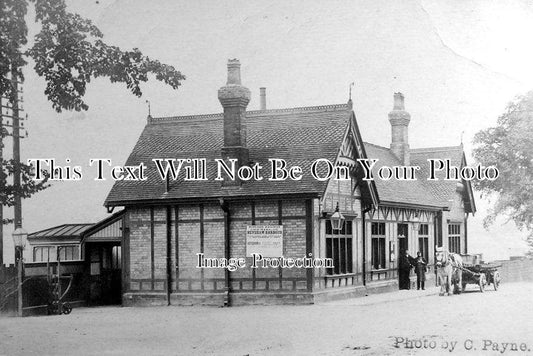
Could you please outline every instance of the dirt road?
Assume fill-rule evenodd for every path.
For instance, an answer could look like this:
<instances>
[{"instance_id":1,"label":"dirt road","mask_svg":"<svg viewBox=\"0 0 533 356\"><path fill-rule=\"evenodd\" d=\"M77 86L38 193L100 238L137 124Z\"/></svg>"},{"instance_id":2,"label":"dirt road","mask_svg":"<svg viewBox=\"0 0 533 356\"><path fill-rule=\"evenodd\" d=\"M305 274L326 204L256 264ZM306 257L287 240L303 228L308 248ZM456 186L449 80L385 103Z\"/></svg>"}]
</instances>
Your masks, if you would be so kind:
<instances>
[{"instance_id":1,"label":"dirt road","mask_svg":"<svg viewBox=\"0 0 533 356\"><path fill-rule=\"evenodd\" d=\"M74 309L72 315L0 319L0 355L251 355L387 355L404 354L437 355L512 355L533 354L533 310L532 306L533 283L502 284L500 291L487 290L483 295L472 285L465 294L451 297L438 297L436 288L430 296L414 291L403 291L311 306L258 306L225 308L205 307L175 307L129 308L111 307Z\"/></svg>"}]
</instances>

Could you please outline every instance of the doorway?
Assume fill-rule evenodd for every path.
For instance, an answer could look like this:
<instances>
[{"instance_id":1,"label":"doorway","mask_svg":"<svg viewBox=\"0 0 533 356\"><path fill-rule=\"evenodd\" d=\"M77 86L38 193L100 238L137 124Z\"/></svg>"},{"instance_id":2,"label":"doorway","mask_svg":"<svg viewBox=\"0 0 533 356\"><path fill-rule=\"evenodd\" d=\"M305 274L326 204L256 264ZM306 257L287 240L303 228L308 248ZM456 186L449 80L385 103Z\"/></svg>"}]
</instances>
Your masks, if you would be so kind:
<instances>
[{"instance_id":1,"label":"doorway","mask_svg":"<svg viewBox=\"0 0 533 356\"><path fill-rule=\"evenodd\" d=\"M404 259L405 253L408 249L408 224L397 224L398 248L400 259ZM399 289L409 289L410 283L410 270L408 270L403 268L399 268L398 278L399 284Z\"/></svg>"},{"instance_id":2,"label":"doorway","mask_svg":"<svg viewBox=\"0 0 533 356\"><path fill-rule=\"evenodd\" d=\"M88 261L88 270L89 282L88 299L89 305L106 305L121 304L122 290L122 273L121 266L122 260L120 244L115 242L101 242L97 243L86 243L86 261Z\"/></svg>"},{"instance_id":3,"label":"doorway","mask_svg":"<svg viewBox=\"0 0 533 356\"><path fill-rule=\"evenodd\" d=\"M400 253L403 251L408 250L408 224L399 224L397 225L398 229L398 232L397 230L398 236L399 251Z\"/></svg>"}]
</instances>

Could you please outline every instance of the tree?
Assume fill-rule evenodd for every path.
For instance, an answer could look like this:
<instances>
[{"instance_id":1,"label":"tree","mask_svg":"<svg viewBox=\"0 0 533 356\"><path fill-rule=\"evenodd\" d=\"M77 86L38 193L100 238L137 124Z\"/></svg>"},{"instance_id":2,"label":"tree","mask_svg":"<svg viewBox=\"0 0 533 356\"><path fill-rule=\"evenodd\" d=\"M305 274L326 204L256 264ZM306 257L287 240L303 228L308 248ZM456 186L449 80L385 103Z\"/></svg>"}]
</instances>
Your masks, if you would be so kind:
<instances>
[{"instance_id":1,"label":"tree","mask_svg":"<svg viewBox=\"0 0 533 356\"><path fill-rule=\"evenodd\" d=\"M494 165L499 169L500 175L495 181L481 180L475 181L475 185L483 194L487 194L496 199L494 205L489 214L484 221L486 225L492 223L497 216L508 216L514 221L518 228L527 230L529 234L528 242L533 248L533 91L518 97L507 106L506 110L498 119L496 127L492 127L477 133L474 138L474 147L473 154L475 159L484 165Z\"/></svg>"},{"instance_id":2,"label":"tree","mask_svg":"<svg viewBox=\"0 0 533 356\"><path fill-rule=\"evenodd\" d=\"M13 103L17 100L11 78L24 79L22 69L27 63L25 58L30 57L35 61L35 72L46 79L46 88L44 92L54 109L58 112L65 110L87 110L88 106L83 100L87 85L92 78L107 77L113 82L123 82L134 95L141 96L140 84L147 81L150 74L174 89L178 89L185 77L172 66L164 64L145 56L136 48L126 51L103 42L103 34L91 21L68 11L64 0L0 0L0 95ZM26 197L46 187L45 183L37 184L28 178L32 168L17 162L1 161L2 165L0 171L0 204L11 205L13 193ZM36 16L35 20L40 24L40 29L31 48L25 48L28 42L28 31L26 17L30 4L34 6ZM18 190L7 184L6 177L13 173L13 169L21 169L23 185ZM0 141L6 132L0 132Z\"/></svg>"},{"instance_id":3,"label":"tree","mask_svg":"<svg viewBox=\"0 0 533 356\"><path fill-rule=\"evenodd\" d=\"M15 205L15 196L19 196L22 198L28 198L35 193L40 191L48 187L47 181L49 176L48 172L42 171L44 179L40 181L36 181L31 178L34 176L34 167L29 165L21 164L12 159L8 160L4 160L0 157L0 165L3 169L0 172L0 186L2 189L0 192L0 204L9 207ZM21 186L8 183L8 177L13 175L16 166L18 166L21 171ZM7 219L2 216L2 220L0 223L7 224L14 222L13 219Z\"/></svg>"}]
</instances>

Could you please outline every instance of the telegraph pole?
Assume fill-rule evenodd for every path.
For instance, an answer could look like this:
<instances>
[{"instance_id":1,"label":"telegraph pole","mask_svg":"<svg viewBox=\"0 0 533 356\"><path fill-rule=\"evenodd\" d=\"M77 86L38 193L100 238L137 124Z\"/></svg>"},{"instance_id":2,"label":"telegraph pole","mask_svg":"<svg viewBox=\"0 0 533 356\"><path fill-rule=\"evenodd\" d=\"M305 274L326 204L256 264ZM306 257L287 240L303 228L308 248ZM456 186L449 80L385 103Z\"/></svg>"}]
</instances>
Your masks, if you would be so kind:
<instances>
[{"instance_id":1,"label":"telegraph pole","mask_svg":"<svg viewBox=\"0 0 533 356\"><path fill-rule=\"evenodd\" d=\"M11 72L12 78L12 98L11 102L12 106L12 120L13 154L14 167L13 178L13 185L15 190L14 201L14 225L15 229L22 227L22 210L20 192L21 181L20 158L20 129L19 106L19 100L18 77L17 72L15 67L13 67Z\"/></svg>"},{"instance_id":2,"label":"telegraph pole","mask_svg":"<svg viewBox=\"0 0 533 356\"><path fill-rule=\"evenodd\" d=\"M13 179L12 183L14 190L14 230L22 227L21 189L20 145L21 133L21 129L24 130L23 124L23 120L20 116L20 112L24 110L20 106L22 99L18 95L22 92L19 86L19 80L17 72L14 67L11 72L11 92L8 96L5 92L0 97L0 180L3 185L7 183L3 165L3 138L7 136L11 136L13 140ZM3 223L3 204L0 202L0 265L3 265L3 238L4 234ZM15 250L15 260L21 258L22 251ZM1 191L5 191L4 186ZM10 127L11 132L7 131ZM5 109L5 113L1 112Z\"/></svg>"},{"instance_id":3,"label":"telegraph pole","mask_svg":"<svg viewBox=\"0 0 533 356\"><path fill-rule=\"evenodd\" d=\"M1 191L5 191L4 181L3 164L3 141L4 133L3 120L2 111L3 107L2 102L2 98L0 95L0 177ZM3 203L4 202L0 201L0 270L2 269L3 263L3 239L4 235L3 230Z\"/></svg>"}]
</instances>

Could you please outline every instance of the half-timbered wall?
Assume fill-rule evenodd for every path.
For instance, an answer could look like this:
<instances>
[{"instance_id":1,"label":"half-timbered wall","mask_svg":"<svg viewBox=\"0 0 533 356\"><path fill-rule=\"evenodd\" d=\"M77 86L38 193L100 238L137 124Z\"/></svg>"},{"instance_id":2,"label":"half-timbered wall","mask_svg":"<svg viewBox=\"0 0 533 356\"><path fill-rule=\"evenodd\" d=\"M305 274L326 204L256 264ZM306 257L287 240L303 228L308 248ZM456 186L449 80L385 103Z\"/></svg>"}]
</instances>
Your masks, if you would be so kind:
<instances>
[{"instance_id":1,"label":"half-timbered wall","mask_svg":"<svg viewBox=\"0 0 533 356\"><path fill-rule=\"evenodd\" d=\"M166 296L167 291L171 294L171 301L177 303L185 303L206 302L205 296L210 294L222 296L225 286L225 268L197 268L197 253L203 253L208 258L223 258L225 249L224 213L219 204L207 203L162 207L128 208L126 220L129 228L129 239L125 246L129 251L127 263L126 293ZM313 199L303 200L254 200L242 202L229 202L229 215L230 257L240 258L246 256L246 226L251 225L283 225L283 257L303 258L313 253ZM244 294L257 292L268 293L292 294L291 298L298 298L295 292L311 292L313 287L312 270L301 268L250 268L252 257L247 257L245 267L229 273L230 290L234 294ZM171 278L169 291L167 285L167 248L170 253ZM170 218L170 229L167 220L167 213ZM167 235L171 238L167 246ZM260 298L258 293L254 298Z\"/></svg>"},{"instance_id":2,"label":"half-timbered wall","mask_svg":"<svg viewBox=\"0 0 533 356\"><path fill-rule=\"evenodd\" d=\"M352 249L351 253L352 259L352 273L327 275L324 268L317 268L314 270L315 280L315 286L320 289L327 288L331 288L362 284L363 280L362 272L363 268L363 248L361 214L361 194L355 178L350 180L330 180L325 194L321 204L320 213L315 217L318 227L318 232L315 245L319 247L318 251L321 258L327 258L326 247L326 220L321 212L331 215L335 211L338 202L339 210L344 216L346 222L351 221L352 225Z\"/></svg>"},{"instance_id":3,"label":"half-timbered wall","mask_svg":"<svg viewBox=\"0 0 533 356\"><path fill-rule=\"evenodd\" d=\"M127 279L130 285L125 287L130 291L159 292L164 292L166 288L166 209L163 207L154 207L152 208L140 208L128 210L129 235L128 244L124 247L129 249L126 269L130 270Z\"/></svg>"},{"instance_id":4,"label":"half-timbered wall","mask_svg":"<svg viewBox=\"0 0 533 356\"><path fill-rule=\"evenodd\" d=\"M398 232L398 224L406 224L408 228L408 244L407 249L412 256L416 258L416 252L420 250L419 241L419 228L415 230L415 225L428 224L428 244L430 251L433 251L434 245L434 221L435 213L431 211L381 206L379 208L369 211L366 216L366 234L367 238L366 251L367 261L366 259L367 282L397 278L398 258L400 251ZM385 223L385 251L386 265L381 268L374 268L372 261L372 223ZM433 264L434 257L433 253L428 253L429 264Z\"/></svg>"}]
</instances>

